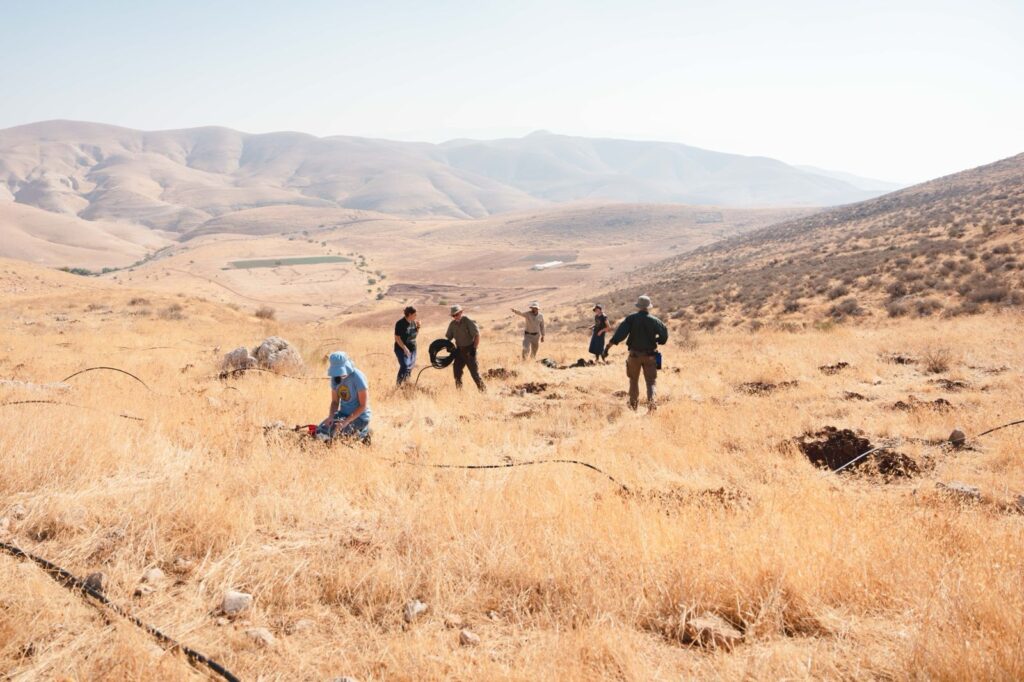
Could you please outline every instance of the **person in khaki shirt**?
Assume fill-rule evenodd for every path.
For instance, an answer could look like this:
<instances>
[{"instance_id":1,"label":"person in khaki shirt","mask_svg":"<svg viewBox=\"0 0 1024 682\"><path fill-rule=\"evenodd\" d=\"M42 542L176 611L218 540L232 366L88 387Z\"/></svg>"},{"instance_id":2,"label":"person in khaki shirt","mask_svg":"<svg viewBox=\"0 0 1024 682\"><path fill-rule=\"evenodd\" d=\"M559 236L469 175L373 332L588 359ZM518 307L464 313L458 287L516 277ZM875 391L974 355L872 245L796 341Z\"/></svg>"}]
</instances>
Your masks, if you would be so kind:
<instances>
[{"instance_id":1,"label":"person in khaki shirt","mask_svg":"<svg viewBox=\"0 0 1024 682\"><path fill-rule=\"evenodd\" d=\"M539 303L535 301L529 304L529 311L524 313L514 308L512 310L513 313L523 318L525 322L522 352L522 359L526 361L528 354L531 358L535 358L539 349L539 343L544 341L544 320L543 316L540 312Z\"/></svg>"},{"instance_id":2,"label":"person in khaki shirt","mask_svg":"<svg viewBox=\"0 0 1024 682\"><path fill-rule=\"evenodd\" d=\"M455 383L457 388L462 388L462 379L464 370L468 369L471 376L477 387L481 392L485 392L485 384L480 376L476 356L476 352L479 345L480 337L479 329L476 323L464 315L462 307L456 304L450 307L452 320L449 325L446 334L447 340L454 340L457 348L453 365Z\"/></svg>"}]
</instances>

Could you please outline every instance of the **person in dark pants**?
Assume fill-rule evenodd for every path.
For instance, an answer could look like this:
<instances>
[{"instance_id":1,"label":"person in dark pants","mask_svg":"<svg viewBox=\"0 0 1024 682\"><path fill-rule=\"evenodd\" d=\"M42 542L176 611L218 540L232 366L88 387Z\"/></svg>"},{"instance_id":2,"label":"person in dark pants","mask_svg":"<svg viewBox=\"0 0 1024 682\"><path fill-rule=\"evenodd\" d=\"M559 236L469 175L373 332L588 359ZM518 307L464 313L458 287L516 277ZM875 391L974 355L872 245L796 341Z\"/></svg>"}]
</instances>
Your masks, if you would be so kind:
<instances>
[{"instance_id":1,"label":"person in dark pants","mask_svg":"<svg viewBox=\"0 0 1024 682\"><path fill-rule=\"evenodd\" d=\"M605 351L626 339L629 352L626 364L627 374L629 381L629 408L637 410L639 395L639 377L642 371L646 385L648 410L655 410L655 387L657 375L657 346L665 344L668 339L668 331L665 325L656 317L650 314L651 300L647 295L639 296L636 306L638 311L626 317L616 330Z\"/></svg>"},{"instance_id":2,"label":"person in dark pants","mask_svg":"<svg viewBox=\"0 0 1024 682\"><path fill-rule=\"evenodd\" d=\"M594 315L594 325L591 327L592 335L588 350L589 353L595 356L595 362L600 362L604 360L605 340L606 334L610 329L608 317L603 313L603 309L600 304L596 304L593 309Z\"/></svg>"},{"instance_id":3,"label":"person in dark pants","mask_svg":"<svg viewBox=\"0 0 1024 682\"><path fill-rule=\"evenodd\" d=\"M480 340L479 328L475 322L464 315L462 307L456 304L450 308L452 319L446 333L446 338L455 342L457 348L453 365L453 369L456 387L461 389L463 372L467 368L477 387L481 392L485 391L485 385L479 373L476 355Z\"/></svg>"},{"instance_id":4,"label":"person in dark pants","mask_svg":"<svg viewBox=\"0 0 1024 682\"><path fill-rule=\"evenodd\" d=\"M404 309L404 317L396 322L394 332L394 351L399 365L397 377L397 385L402 385L409 377L416 363L417 353L417 337L420 325L417 319L417 312L414 307L409 306Z\"/></svg>"}]
</instances>

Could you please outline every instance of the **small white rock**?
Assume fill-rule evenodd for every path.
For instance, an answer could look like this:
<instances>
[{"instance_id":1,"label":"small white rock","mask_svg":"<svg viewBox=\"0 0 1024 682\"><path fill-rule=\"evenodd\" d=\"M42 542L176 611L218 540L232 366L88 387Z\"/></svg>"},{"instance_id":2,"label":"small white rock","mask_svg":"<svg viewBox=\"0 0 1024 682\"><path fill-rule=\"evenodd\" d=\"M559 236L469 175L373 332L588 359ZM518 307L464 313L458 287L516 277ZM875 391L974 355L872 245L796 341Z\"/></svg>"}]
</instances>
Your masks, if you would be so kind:
<instances>
[{"instance_id":1,"label":"small white rock","mask_svg":"<svg viewBox=\"0 0 1024 682\"><path fill-rule=\"evenodd\" d=\"M288 629L288 634L297 634L310 631L315 628L315 622L309 619L300 619L291 625Z\"/></svg>"},{"instance_id":2,"label":"small white rock","mask_svg":"<svg viewBox=\"0 0 1024 682\"><path fill-rule=\"evenodd\" d=\"M9 512L11 517L15 520L23 520L27 515L27 511L23 505L19 504L15 504L10 508Z\"/></svg>"},{"instance_id":3,"label":"small white rock","mask_svg":"<svg viewBox=\"0 0 1024 682\"><path fill-rule=\"evenodd\" d=\"M221 608L222 612L227 615L235 615L251 608L253 604L253 599L252 595L246 593L229 590L224 593Z\"/></svg>"},{"instance_id":4,"label":"small white rock","mask_svg":"<svg viewBox=\"0 0 1024 682\"><path fill-rule=\"evenodd\" d=\"M480 644L481 638L477 635L468 629L461 629L459 636L459 642L461 646L476 646Z\"/></svg>"},{"instance_id":5,"label":"small white rock","mask_svg":"<svg viewBox=\"0 0 1024 682\"><path fill-rule=\"evenodd\" d=\"M172 567L173 570L178 573L189 573L195 568L195 562L189 558L178 556L174 561Z\"/></svg>"},{"instance_id":6,"label":"small white rock","mask_svg":"<svg viewBox=\"0 0 1024 682\"><path fill-rule=\"evenodd\" d=\"M356 678L349 676L341 676L332 679L331 682L359 682Z\"/></svg>"},{"instance_id":7,"label":"small white rock","mask_svg":"<svg viewBox=\"0 0 1024 682\"><path fill-rule=\"evenodd\" d=\"M428 605L417 599L413 599L406 603L404 610L404 620L408 623L410 623L429 609Z\"/></svg>"},{"instance_id":8,"label":"small white rock","mask_svg":"<svg viewBox=\"0 0 1024 682\"><path fill-rule=\"evenodd\" d=\"M460 629L466 626L465 620L461 616L454 614L446 614L443 619L445 627L449 629Z\"/></svg>"},{"instance_id":9,"label":"small white rock","mask_svg":"<svg viewBox=\"0 0 1024 682\"><path fill-rule=\"evenodd\" d=\"M275 646L277 641L273 634L268 629L260 627L262 628L250 628L245 631L246 636L247 636L261 646L267 647L271 647Z\"/></svg>"},{"instance_id":10,"label":"small white rock","mask_svg":"<svg viewBox=\"0 0 1024 682\"><path fill-rule=\"evenodd\" d=\"M154 584L161 582L166 578L166 574L158 567L152 567L144 572L141 579L144 583Z\"/></svg>"}]
</instances>

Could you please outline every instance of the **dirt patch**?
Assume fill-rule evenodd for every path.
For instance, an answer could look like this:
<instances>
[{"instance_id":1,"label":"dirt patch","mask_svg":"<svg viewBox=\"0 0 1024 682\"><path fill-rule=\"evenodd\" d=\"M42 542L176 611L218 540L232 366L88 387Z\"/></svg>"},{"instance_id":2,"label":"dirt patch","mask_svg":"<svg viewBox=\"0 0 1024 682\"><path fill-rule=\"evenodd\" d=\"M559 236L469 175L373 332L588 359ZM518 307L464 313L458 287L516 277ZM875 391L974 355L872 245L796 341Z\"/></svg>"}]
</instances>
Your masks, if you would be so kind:
<instances>
[{"instance_id":1,"label":"dirt patch","mask_svg":"<svg viewBox=\"0 0 1024 682\"><path fill-rule=\"evenodd\" d=\"M892 364L905 365L910 365L917 364L918 360L912 357L896 353L881 356L884 361Z\"/></svg>"},{"instance_id":2,"label":"dirt patch","mask_svg":"<svg viewBox=\"0 0 1024 682\"><path fill-rule=\"evenodd\" d=\"M507 369L499 367L488 369L485 373L485 377L489 379L496 379L505 380L514 378L518 376L518 373L514 370Z\"/></svg>"},{"instance_id":3,"label":"dirt patch","mask_svg":"<svg viewBox=\"0 0 1024 682\"><path fill-rule=\"evenodd\" d=\"M532 394L540 394L547 390L549 384L541 382L528 382L516 386L514 390L515 390L521 393Z\"/></svg>"},{"instance_id":4,"label":"dirt patch","mask_svg":"<svg viewBox=\"0 0 1024 682\"><path fill-rule=\"evenodd\" d=\"M876 447L869 440L848 429L838 429L832 426L827 426L818 432L804 434L796 439L799 448L813 465L835 471ZM844 470L876 473L886 478L909 477L919 473L920 469L916 462L904 454L886 449L882 449L856 461Z\"/></svg>"},{"instance_id":5,"label":"dirt patch","mask_svg":"<svg viewBox=\"0 0 1024 682\"><path fill-rule=\"evenodd\" d=\"M731 509L747 507L752 499L747 493L739 489L722 487L706 489L697 489L678 487L674 487L664 490L642 490L620 491L620 496L641 501L654 503L669 509L687 504L696 504L704 506L713 506Z\"/></svg>"},{"instance_id":6,"label":"dirt patch","mask_svg":"<svg viewBox=\"0 0 1024 682\"><path fill-rule=\"evenodd\" d=\"M779 390L796 387L799 383L794 380L790 381L786 381L776 384L765 382L749 382L741 384L736 388L741 392L749 395L758 396L767 396Z\"/></svg>"},{"instance_id":7,"label":"dirt patch","mask_svg":"<svg viewBox=\"0 0 1024 682\"><path fill-rule=\"evenodd\" d=\"M865 401L869 399L861 394L856 392L850 391L844 391L843 396L843 400L852 401Z\"/></svg>"},{"instance_id":8,"label":"dirt patch","mask_svg":"<svg viewBox=\"0 0 1024 682\"><path fill-rule=\"evenodd\" d=\"M913 396L908 396L907 401L898 401L891 406L891 409L897 411L911 411L919 409L932 409L938 411L947 411L952 409L953 405L947 400L943 398L938 398L932 401L922 401Z\"/></svg>"},{"instance_id":9,"label":"dirt patch","mask_svg":"<svg viewBox=\"0 0 1024 682\"><path fill-rule=\"evenodd\" d=\"M952 380L944 378L930 380L929 383L936 385L948 392L958 392L970 388L970 384L964 381L958 380Z\"/></svg>"},{"instance_id":10,"label":"dirt patch","mask_svg":"<svg viewBox=\"0 0 1024 682\"><path fill-rule=\"evenodd\" d=\"M826 375L835 375L850 366L848 362L841 361L834 364L819 366L819 371Z\"/></svg>"},{"instance_id":11,"label":"dirt patch","mask_svg":"<svg viewBox=\"0 0 1024 682\"><path fill-rule=\"evenodd\" d=\"M581 358L569 365L563 365L550 358L545 358L540 361L542 365L551 369L563 370L573 368L592 367L596 365L595 361Z\"/></svg>"}]
</instances>

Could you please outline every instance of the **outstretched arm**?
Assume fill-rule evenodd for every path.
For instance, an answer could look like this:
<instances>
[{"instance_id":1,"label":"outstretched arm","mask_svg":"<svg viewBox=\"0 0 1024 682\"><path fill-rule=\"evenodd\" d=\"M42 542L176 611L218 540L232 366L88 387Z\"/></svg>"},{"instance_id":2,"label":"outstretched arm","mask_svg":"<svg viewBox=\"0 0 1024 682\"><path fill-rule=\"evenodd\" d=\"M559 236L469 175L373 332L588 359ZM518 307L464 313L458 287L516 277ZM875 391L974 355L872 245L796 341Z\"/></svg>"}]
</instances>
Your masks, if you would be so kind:
<instances>
[{"instance_id":1,"label":"outstretched arm","mask_svg":"<svg viewBox=\"0 0 1024 682\"><path fill-rule=\"evenodd\" d=\"M609 346L617 344L626 339L630 331L632 319L631 317L627 316L619 325L608 344Z\"/></svg>"}]
</instances>

